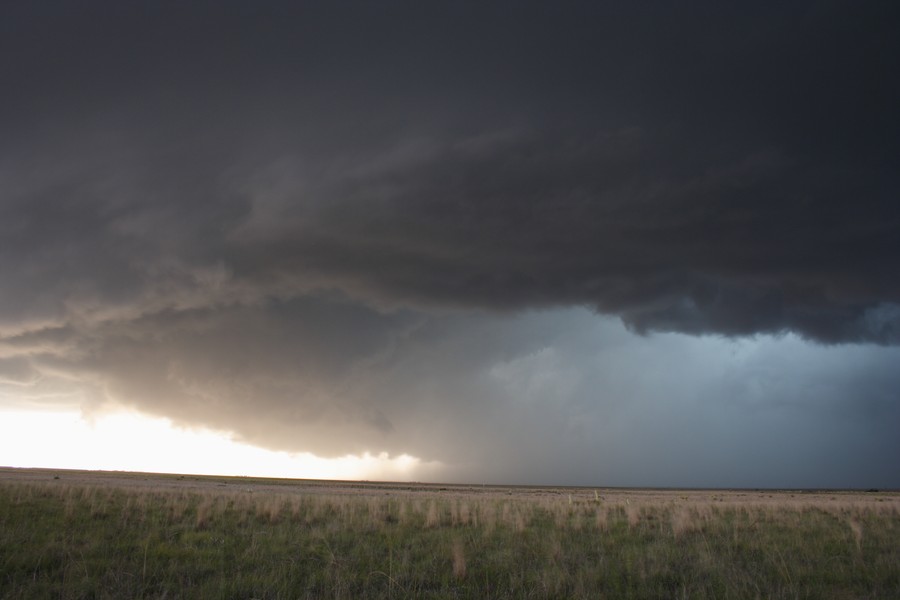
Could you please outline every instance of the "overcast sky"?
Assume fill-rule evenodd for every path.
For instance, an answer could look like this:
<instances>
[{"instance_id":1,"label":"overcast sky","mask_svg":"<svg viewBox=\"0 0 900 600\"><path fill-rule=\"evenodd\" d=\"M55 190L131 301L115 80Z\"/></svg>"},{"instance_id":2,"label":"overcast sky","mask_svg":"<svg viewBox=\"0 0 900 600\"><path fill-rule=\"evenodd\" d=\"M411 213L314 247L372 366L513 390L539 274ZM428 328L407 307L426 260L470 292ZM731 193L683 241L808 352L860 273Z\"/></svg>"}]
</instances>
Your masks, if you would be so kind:
<instances>
[{"instance_id":1,"label":"overcast sky","mask_svg":"<svg viewBox=\"0 0 900 600\"><path fill-rule=\"evenodd\" d=\"M95 412L126 406L188 427L210 427L261 447L328 457L365 453L414 456L433 466L412 476L474 482L653 486L900 487L900 10L894 2L791 2L517 2L5 2L0 14L0 406Z\"/></svg>"}]
</instances>

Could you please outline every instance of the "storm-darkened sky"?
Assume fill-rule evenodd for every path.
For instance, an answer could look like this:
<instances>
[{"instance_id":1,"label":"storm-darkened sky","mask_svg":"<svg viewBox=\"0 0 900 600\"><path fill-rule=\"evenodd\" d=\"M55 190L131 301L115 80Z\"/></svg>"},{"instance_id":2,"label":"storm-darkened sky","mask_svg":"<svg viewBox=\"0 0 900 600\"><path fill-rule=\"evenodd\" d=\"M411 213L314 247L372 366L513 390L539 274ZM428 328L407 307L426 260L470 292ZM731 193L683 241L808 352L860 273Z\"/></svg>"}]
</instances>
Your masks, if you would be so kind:
<instances>
[{"instance_id":1,"label":"storm-darkened sky","mask_svg":"<svg viewBox=\"0 0 900 600\"><path fill-rule=\"evenodd\" d=\"M9 407L76 408L87 413L125 406L190 427L211 427L262 447L329 457L368 452L416 456L434 467L417 475L450 480L601 485L900 487L900 195L900 11L894 3L857 1L728 3L715 2L6 2L0 13L0 404Z\"/></svg>"}]
</instances>

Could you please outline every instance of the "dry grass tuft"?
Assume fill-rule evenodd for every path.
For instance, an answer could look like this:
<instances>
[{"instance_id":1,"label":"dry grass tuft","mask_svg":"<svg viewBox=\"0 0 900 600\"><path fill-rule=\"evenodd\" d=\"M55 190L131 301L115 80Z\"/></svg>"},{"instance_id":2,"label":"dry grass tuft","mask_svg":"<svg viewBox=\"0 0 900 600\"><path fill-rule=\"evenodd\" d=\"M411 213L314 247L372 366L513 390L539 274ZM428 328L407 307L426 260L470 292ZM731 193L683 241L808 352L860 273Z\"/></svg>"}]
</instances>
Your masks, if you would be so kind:
<instances>
[{"instance_id":1,"label":"dry grass tuft","mask_svg":"<svg viewBox=\"0 0 900 600\"><path fill-rule=\"evenodd\" d=\"M432 500L428 504L425 520L425 528L437 528L440 524L440 513L436 501Z\"/></svg>"},{"instance_id":2,"label":"dry grass tuft","mask_svg":"<svg viewBox=\"0 0 900 600\"><path fill-rule=\"evenodd\" d=\"M465 578L467 569L464 545L461 538L457 538L453 540L451 551L452 551L452 563L453 575L457 580L461 580Z\"/></svg>"},{"instance_id":3,"label":"dry grass tuft","mask_svg":"<svg viewBox=\"0 0 900 600\"><path fill-rule=\"evenodd\" d=\"M632 528L638 525L640 521L641 515L640 508L633 504L628 503L625 507L625 512L628 524Z\"/></svg>"},{"instance_id":4,"label":"dry grass tuft","mask_svg":"<svg viewBox=\"0 0 900 600\"><path fill-rule=\"evenodd\" d=\"M286 502L284 498L276 495L274 495L256 505L259 516L271 523L278 523L282 511L285 506Z\"/></svg>"},{"instance_id":5,"label":"dry grass tuft","mask_svg":"<svg viewBox=\"0 0 900 600\"><path fill-rule=\"evenodd\" d=\"M204 497L198 504L196 514L196 527L199 529L205 529L209 524L211 519L213 507L213 501L211 497Z\"/></svg>"},{"instance_id":6,"label":"dry grass tuft","mask_svg":"<svg viewBox=\"0 0 900 600\"><path fill-rule=\"evenodd\" d=\"M671 519L672 531L675 537L678 537L686 533L689 533L697 529L697 525L688 507L680 507L673 510Z\"/></svg>"},{"instance_id":7,"label":"dry grass tuft","mask_svg":"<svg viewBox=\"0 0 900 600\"><path fill-rule=\"evenodd\" d=\"M849 519L848 524L854 537L855 542L858 550L861 550L861 546L863 538L863 529L861 524L857 520L853 519Z\"/></svg>"}]
</instances>

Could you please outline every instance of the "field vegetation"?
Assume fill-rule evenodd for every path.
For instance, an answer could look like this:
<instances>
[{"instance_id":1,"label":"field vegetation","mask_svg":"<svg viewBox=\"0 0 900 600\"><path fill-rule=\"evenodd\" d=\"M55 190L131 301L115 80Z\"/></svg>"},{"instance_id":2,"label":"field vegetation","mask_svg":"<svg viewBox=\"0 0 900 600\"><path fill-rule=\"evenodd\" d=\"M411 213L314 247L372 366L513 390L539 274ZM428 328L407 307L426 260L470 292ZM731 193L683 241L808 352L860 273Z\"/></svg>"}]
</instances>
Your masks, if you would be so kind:
<instances>
[{"instance_id":1,"label":"field vegetation","mask_svg":"<svg viewBox=\"0 0 900 600\"><path fill-rule=\"evenodd\" d=\"M895 494L743 494L666 492L648 496L580 489L528 493L518 490L479 493L439 488L415 491L379 486L314 490L286 485L261 488L233 483L202 487L132 486L68 482L63 478L45 481L0 481L0 598L249 598L900 598L900 498Z\"/></svg>"}]
</instances>

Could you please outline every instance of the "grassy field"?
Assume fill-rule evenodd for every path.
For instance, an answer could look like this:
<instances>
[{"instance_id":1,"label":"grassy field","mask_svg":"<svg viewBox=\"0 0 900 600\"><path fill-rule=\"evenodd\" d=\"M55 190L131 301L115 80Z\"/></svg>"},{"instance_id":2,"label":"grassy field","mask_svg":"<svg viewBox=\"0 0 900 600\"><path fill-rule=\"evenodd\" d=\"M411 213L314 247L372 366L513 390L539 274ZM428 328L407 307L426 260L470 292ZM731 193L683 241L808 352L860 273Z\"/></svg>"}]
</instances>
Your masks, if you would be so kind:
<instances>
[{"instance_id":1,"label":"grassy field","mask_svg":"<svg viewBox=\"0 0 900 600\"><path fill-rule=\"evenodd\" d=\"M667 491L513 488L308 482L125 475L94 479L71 473L13 473L0 471L0 598L720 598L900 598L900 497L897 493Z\"/></svg>"}]
</instances>

